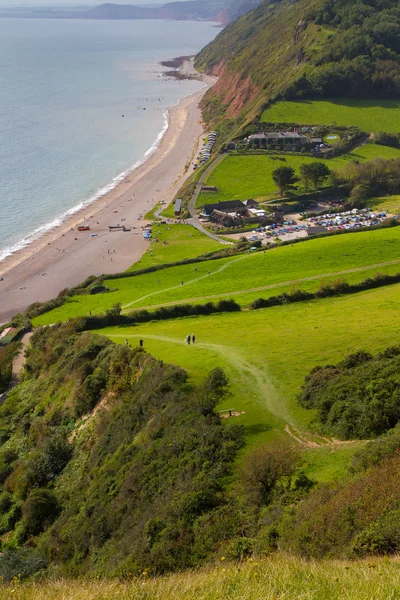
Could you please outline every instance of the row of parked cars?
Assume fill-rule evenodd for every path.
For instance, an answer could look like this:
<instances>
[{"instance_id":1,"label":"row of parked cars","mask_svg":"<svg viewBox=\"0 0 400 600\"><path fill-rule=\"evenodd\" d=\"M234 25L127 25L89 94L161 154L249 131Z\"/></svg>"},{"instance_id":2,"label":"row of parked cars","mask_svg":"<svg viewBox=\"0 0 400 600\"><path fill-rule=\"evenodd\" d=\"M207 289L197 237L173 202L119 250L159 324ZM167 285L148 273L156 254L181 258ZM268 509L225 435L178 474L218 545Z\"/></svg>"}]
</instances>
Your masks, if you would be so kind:
<instances>
[{"instance_id":1,"label":"row of parked cars","mask_svg":"<svg viewBox=\"0 0 400 600\"><path fill-rule=\"evenodd\" d=\"M377 225L381 223L387 219L387 214L384 212L375 213L369 209L353 209L353 210L334 214L326 214L308 218L307 221L310 224L325 227L330 231L340 229L352 229Z\"/></svg>"},{"instance_id":2,"label":"row of parked cars","mask_svg":"<svg viewBox=\"0 0 400 600\"><path fill-rule=\"evenodd\" d=\"M307 225L301 225L294 222L286 222L282 225L275 224L263 227L256 228L253 232L253 234L264 234L266 238L276 237L281 236L288 234L294 233L298 233L302 231L307 230ZM261 237L263 236L253 235L248 238L251 241L255 241L263 238Z\"/></svg>"}]
</instances>

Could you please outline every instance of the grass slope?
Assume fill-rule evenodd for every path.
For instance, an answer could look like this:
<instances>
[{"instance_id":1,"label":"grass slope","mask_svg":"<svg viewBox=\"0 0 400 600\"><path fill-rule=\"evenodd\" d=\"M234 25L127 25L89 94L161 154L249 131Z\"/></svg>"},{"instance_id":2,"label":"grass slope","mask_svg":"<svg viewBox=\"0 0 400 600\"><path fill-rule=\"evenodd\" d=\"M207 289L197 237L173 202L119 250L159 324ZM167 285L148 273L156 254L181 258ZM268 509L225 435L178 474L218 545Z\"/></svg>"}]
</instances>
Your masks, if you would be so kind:
<instances>
[{"instance_id":1,"label":"grass slope","mask_svg":"<svg viewBox=\"0 0 400 600\"><path fill-rule=\"evenodd\" d=\"M252 442L269 439L276 429L282 430L286 424L306 430L314 413L297 406L296 398L305 376L315 365L332 364L360 348L374 353L398 342L400 331L398 316L400 305L400 284L354 295L251 311L149 323L133 327L115 327L103 329L101 333L107 335L115 342L124 343L126 338L134 346L141 337L147 350L158 359L171 361L187 370L194 382L200 381L204 373L216 366L224 368L231 380L232 396L221 405L221 409L233 408L246 413L236 418L245 426L247 439ZM335 456L325 458L310 466L322 478L326 477L325 468L331 469ZM186 334L196 334L196 344L188 346L185 341Z\"/></svg>"},{"instance_id":2,"label":"grass slope","mask_svg":"<svg viewBox=\"0 0 400 600\"><path fill-rule=\"evenodd\" d=\"M220 244L200 232L192 226L180 224L171 224L167 225L163 224L155 223L153 227L153 240L149 243L149 248L142 258L128 269L128 271L134 271L156 265L179 261L188 258L193 258L201 255L205 253L212 252L221 248ZM158 243L154 241L154 238L158 239Z\"/></svg>"},{"instance_id":3,"label":"grass slope","mask_svg":"<svg viewBox=\"0 0 400 600\"><path fill-rule=\"evenodd\" d=\"M331 100L312 100L284 101L273 104L262 113L261 120L265 122L280 123L292 123L316 125L326 125L333 124L347 126L355 126L366 132L372 132L383 131L391 133L400 132L400 100L356 99L347 99L343 98Z\"/></svg>"},{"instance_id":4,"label":"grass slope","mask_svg":"<svg viewBox=\"0 0 400 600\"><path fill-rule=\"evenodd\" d=\"M395 600L400 595L400 570L396 560L374 558L360 561L308 561L281 554L276 554L269 558L263 557L238 564L223 561L219 564L191 572L178 573L166 577L150 578L145 574L131 581L113 580L88 581L62 580L18 585L14 582L4 586L0 593L0 598L13 598L20 600L95 600L100 599L105 600L148 600L159 598L166 600L249 600L284 600L297 598L303 600L341 600L345 598L361 600Z\"/></svg>"},{"instance_id":5,"label":"grass slope","mask_svg":"<svg viewBox=\"0 0 400 600\"><path fill-rule=\"evenodd\" d=\"M76 316L102 312L118 302L126 309L192 300L200 301L211 296L218 298L240 292L235 298L248 300L265 295L264 288L270 285L269 294L283 292L282 287L305 278L315 277L317 281L300 283L314 286L318 285L318 279L327 275L334 278L340 273L350 281L361 280L375 272L399 272L400 263L391 261L400 261L399 243L400 239L400 227L312 240L263 252L189 265L173 267L157 272L128 278L105 281L114 291L104 294L71 297L64 305L33 320L35 326L49 324ZM345 271L367 267L367 271L345 275ZM274 290L273 286L282 286ZM384 263L388 266L377 266Z\"/></svg>"},{"instance_id":6,"label":"grass slope","mask_svg":"<svg viewBox=\"0 0 400 600\"><path fill-rule=\"evenodd\" d=\"M270 155L228 155L215 169L205 181L205 185L215 186L220 190L216 193L201 193L196 203L198 208L210 203L236 199L244 200L248 198L261 199L266 199L272 196L280 197L277 187L272 178L272 172L281 165L294 167L298 176L301 165L316 161L313 157L292 156L289 154L278 156L286 162L282 162L278 158ZM332 170L342 168L348 161L356 161L361 162L377 157L388 159L400 157L400 150L394 148L372 144L366 144L343 156L331 159L326 161L327 166Z\"/></svg>"}]
</instances>

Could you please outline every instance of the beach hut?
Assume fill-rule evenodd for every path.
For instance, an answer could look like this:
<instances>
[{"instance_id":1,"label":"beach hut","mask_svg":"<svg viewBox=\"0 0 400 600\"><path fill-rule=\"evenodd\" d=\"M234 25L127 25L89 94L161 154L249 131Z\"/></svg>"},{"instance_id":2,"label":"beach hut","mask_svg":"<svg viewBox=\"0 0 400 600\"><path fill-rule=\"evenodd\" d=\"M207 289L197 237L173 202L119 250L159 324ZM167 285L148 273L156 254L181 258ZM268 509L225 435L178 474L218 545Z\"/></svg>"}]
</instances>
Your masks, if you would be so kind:
<instances>
[{"instance_id":1,"label":"beach hut","mask_svg":"<svg viewBox=\"0 0 400 600\"><path fill-rule=\"evenodd\" d=\"M182 199L176 199L174 206L174 212L175 216L177 216L181 214L182 206Z\"/></svg>"}]
</instances>

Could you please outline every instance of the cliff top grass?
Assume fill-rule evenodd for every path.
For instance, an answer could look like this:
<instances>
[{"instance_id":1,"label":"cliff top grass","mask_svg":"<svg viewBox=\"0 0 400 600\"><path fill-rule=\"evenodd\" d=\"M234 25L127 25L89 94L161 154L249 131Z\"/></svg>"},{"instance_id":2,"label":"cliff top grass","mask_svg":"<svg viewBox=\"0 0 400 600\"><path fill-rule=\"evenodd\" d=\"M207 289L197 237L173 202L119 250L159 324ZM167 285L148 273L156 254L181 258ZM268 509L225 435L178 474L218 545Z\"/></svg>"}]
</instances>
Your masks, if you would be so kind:
<instances>
[{"instance_id":1,"label":"cliff top grass","mask_svg":"<svg viewBox=\"0 0 400 600\"><path fill-rule=\"evenodd\" d=\"M195 571L188 571L154 579L145 574L131 581L111 580L86 581L65 579L21 584L13 582L1 588L0 599L13 597L17 600L95 600L100 599L105 600L151 600L159 597L165 600L249 600L282 600L298 598L302 600L334 600L356 598L360 600L395 600L400 593L400 570L398 560L381 558L353 561L308 561L281 554L276 554L271 557L261 557L237 563L229 562L221 559L220 563Z\"/></svg>"},{"instance_id":2,"label":"cliff top grass","mask_svg":"<svg viewBox=\"0 0 400 600\"><path fill-rule=\"evenodd\" d=\"M261 118L262 122L283 123L294 123L312 125L325 125L354 126L366 132L373 132L382 131L390 133L400 132L400 101L386 99L358 99L339 98L327 100L311 100L283 101L272 104L263 112Z\"/></svg>"},{"instance_id":3,"label":"cliff top grass","mask_svg":"<svg viewBox=\"0 0 400 600\"><path fill-rule=\"evenodd\" d=\"M100 313L120 302L124 310L181 302L198 302L231 297L246 299L263 296L270 285L270 295L273 287L278 286L274 293L285 291L281 287L296 283L302 286L308 282L303 280L314 276L316 286L318 279L354 276L346 271L357 269L367 269L358 273L360 280L376 272L398 272L400 268L398 245L400 237L400 227L372 231L352 233L307 241L266 251L198 263L167 268L156 272L124 278L105 281L112 291L95 295L80 295L68 298L65 304L34 319L34 325L46 325L77 316Z\"/></svg>"},{"instance_id":4,"label":"cliff top grass","mask_svg":"<svg viewBox=\"0 0 400 600\"><path fill-rule=\"evenodd\" d=\"M279 191L272 178L272 172L280 166L289 166L294 168L298 177L301 165L313 162L319 159L307 156L292 155L288 152L277 155L249 155L245 154L239 155L228 155L211 173L203 185L215 186L219 189L217 193L201 193L196 203L197 208L201 208L206 204L238 199L243 200L250 198L258 200L264 200L274 198L279 198ZM362 162L377 157L388 159L400 157L400 149L373 144L366 144L345 155L331 159L326 159L325 164L332 170L339 169L345 166L350 161ZM297 192L304 193L303 187L298 183Z\"/></svg>"}]
</instances>

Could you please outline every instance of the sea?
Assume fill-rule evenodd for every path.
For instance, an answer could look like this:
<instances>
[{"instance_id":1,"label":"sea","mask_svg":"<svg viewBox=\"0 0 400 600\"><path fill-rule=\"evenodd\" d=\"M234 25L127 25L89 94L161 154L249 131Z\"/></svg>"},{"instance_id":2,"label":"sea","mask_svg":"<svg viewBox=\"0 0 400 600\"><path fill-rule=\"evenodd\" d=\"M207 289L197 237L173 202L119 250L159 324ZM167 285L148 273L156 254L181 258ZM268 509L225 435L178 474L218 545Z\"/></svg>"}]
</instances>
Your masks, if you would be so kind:
<instances>
[{"instance_id":1,"label":"sea","mask_svg":"<svg viewBox=\"0 0 400 600\"><path fill-rule=\"evenodd\" d=\"M142 163L157 147L168 126L168 108L178 103L180 99L198 91L203 84L197 81L181 81L165 78L160 61L179 56L194 55L220 32L214 23L181 21L125 21L22 19L2 18L0 22L0 261L28 244L71 214L110 190L131 171Z\"/></svg>"}]
</instances>

